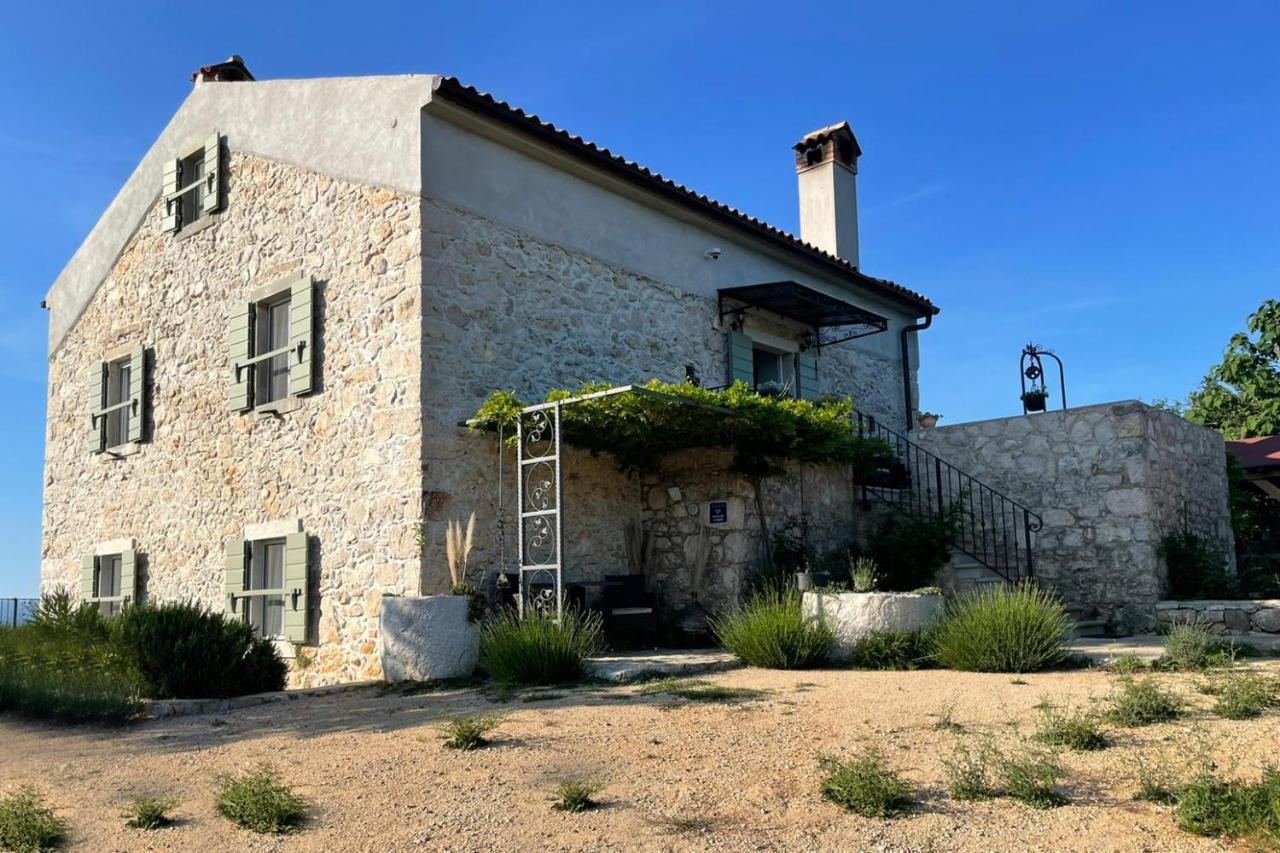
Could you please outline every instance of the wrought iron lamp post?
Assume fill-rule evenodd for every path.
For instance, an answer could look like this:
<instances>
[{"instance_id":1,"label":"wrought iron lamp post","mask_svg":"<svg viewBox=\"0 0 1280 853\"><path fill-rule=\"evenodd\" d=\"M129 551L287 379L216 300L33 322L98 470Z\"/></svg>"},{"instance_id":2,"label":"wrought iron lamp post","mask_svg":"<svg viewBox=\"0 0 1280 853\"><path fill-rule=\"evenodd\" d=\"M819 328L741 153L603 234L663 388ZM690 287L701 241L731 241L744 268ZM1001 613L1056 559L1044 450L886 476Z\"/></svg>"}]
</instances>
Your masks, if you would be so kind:
<instances>
[{"instance_id":1,"label":"wrought iron lamp post","mask_svg":"<svg viewBox=\"0 0 1280 853\"><path fill-rule=\"evenodd\" d=\"M1065 381L1065 374L1062 360L1050 350L1037 347L1034 343L1029 343L1022 351L1020 361L1021 400L1024 415L1033 412L1042 412L1046 410L1049 394L1048 387L1046 382L1042 357L1046 355L1055 361L1059 369L1059 380L1062 409L1066 410Z\"/></svg>"}]
</instances>

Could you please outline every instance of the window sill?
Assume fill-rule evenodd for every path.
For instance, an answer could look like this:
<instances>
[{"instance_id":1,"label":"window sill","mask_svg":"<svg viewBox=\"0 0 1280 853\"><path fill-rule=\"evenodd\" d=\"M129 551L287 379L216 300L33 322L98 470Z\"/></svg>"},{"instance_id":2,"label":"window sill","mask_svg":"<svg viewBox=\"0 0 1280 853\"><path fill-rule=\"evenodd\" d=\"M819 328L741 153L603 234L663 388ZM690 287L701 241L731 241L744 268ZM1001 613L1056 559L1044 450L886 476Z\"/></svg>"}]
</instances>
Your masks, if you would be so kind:
<instances>
[{"instance_id":1,"label":"window sill","mask_svg":"<svg viewBox=\"0 0 1280 853\"><path fill-rule=\"evenodd\" d=\"M279 417L297 410L303 405L303 399L295 397L290 397L258 405L251 411L258 416L274 416Z\"/></svg>"},{"instance_id":2,"label":"window sill","mask_svg":"<svg viewBox=\"0 0 1280 853\"><path fill-rule=\"evenodd\" d=\"M142 448L142 442L127 442L127 443L106 448L101 455L106 458L113 461L123 459L136 454L140 452Z\"/></svg>"},{"instance_id":3,"label":"window sill","mask_svg":"<svg viewBox=\"0 0 1280 853\"><path fill-rule=\"evenodd\" d=\"M222 217L222 211L218 211L213 213L202 215L194 224L181 226L175 234L175 239L182 240L195 235L212 226Z\"/></svg>"}]
</instances>

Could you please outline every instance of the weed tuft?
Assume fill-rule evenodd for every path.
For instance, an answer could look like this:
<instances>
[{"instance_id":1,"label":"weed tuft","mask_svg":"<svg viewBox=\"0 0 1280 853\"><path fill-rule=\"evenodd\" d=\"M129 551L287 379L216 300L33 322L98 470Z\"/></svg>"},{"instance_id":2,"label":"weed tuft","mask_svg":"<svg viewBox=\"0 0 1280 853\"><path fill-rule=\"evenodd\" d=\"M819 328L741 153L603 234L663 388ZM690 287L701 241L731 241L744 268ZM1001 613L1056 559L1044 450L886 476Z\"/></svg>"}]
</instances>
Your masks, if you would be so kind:
<instances>
[{"instance_id":1,"label":"weed tuft","mask_svg":"<svg viewBox=\"0 0 1280 853\"><path fill-rule=\"evenodd\" d=\"M1110 745L1110 740L1100 727L1097 715L1083 709L1059 709L1051 703L1045 702L1041 707L1041 717L1040 726L1035 736L1037 740L1049 746L1064 747L1078 751L1090 751L1104 749Z\"/></svg>"},{"instance_id":2,"label":"weed tuft","mask_svg":"<svg viewBox=\"0 0 1280 853\"><path fill-rule=\"evenodd\" d=\"M912 786L884 764L883 756L876 750L858 758L849 761L825 756L819 759L820 766L827 774L821 786L824 798L852 812L866 817L887 818L902 815L909 811L915 796Z\"/></svg>"},{"instance_id":3,"label":"weed tuft","mask_svg":"<svg viewBox=\"0 0 1280 853\"><path fill-rule=\"evenodd\" d=\"M67 832L66 824L43 799L36 788L22 787L0 800L0 849L18 851L42 851L55 849L64 842Z\"/></svg>"},{"instance_id":4,"label":"weed tuft","mask_svg":"<svg viewBox=\"0 0 1280 853\"><path fill-rule=\"evenodd\" d=\"M552 806L553 810L575 813L586 811L596 807L600 804L594 799L594 795L603 789L603 784L590 780L567 780L560 783L557 788L555 801Z\"/></svg>"},{"instance_id":5,"label":"weed tuft","mask_svg":"<svg viewBox=\"0 0 1280 853\"><path fill-rule=\"evenodd\" d=\"M497 727L503 719L500 715L481 715L470 717L456 717L449 720L445 726L446 738L444 744L446 748L467 751L478 749L488 745L490 741L485 735Z\"/></svg>"},{"instance_id":6,"label":"weed tuft","mask_svg":"<svg viewBox=\"0 0 1280 853\"><path fill-rule=\"evenodd\" d=\"M1182 701L1173 693L1162 688L1151 678L1139 680L1126 678L1120 682L1119 687L1110 700L1110 705L1105 715L1106 719L1116 725L1127 727L1139 727L1174 720L1182 714Z\"/></svg>"},{"instance_id":7,"label":"weed tuft","mask_svg":"<svg viewBox=\"0 0 1280 853\"><path fill-rule=\"evenodd\" d=\"M170 797L137 797L132 800L127 817L126 826L130 828L149 830L154 830L162 828L172 823L171 811L177 806L177 799Z\"/></svg>"},{"instance_id":8,"label":"weed tuft","mask_svg":"<svg viewBox=\"0 0 1280 853\"><path fill-rule=\"evenodd\" d=\"M300 827L307 816L308 808L306 801L292 792L290 788L281 783L275 770L270 764L265 764L239 775L228 775L220 778L216 806L220 814L243 828L262 833L287 833Z\"/></svg>"},{"instance_id":9,"label":"weed tuft","mask_svg":"<svg viewBox=\"0 0 1280 853\"><path fill-rule=\"evenodd\" d=\"M1016 754L1000 756L998 760L998 769L1002 793L1038 809L1055 808L1069 803L1068 798L1058 790L1057 786L1064 772L1055 755L1046 751L1026 750Z\"/></svg>"},{"instance_id":10,"label":"weed tuft","mask_svg":"<svg viewBox=\"0 0 1280 853\"><path fill-rule=\"evenodd\" d=\"M717 685L707 680L678 678L672 677L646 683L637 691L637 695L662 695L673 696L697 702L718 703L755 699L768 695L765 690Z\"/></svg>"}]
</instances>

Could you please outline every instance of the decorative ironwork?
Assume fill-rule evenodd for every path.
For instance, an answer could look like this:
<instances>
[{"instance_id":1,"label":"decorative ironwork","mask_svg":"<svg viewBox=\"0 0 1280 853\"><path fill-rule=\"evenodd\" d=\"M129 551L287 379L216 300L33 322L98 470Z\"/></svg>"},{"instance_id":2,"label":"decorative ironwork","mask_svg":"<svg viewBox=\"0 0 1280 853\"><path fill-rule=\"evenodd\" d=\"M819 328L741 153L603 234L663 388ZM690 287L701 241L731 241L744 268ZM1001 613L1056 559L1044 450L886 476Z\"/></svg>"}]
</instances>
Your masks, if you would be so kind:
<instances>
[{"instance_id":1,"label":"decorative ironwork","mask_svg":"<svg viewBox=\"0 0 1280 853\"><path fill-rule=\"evenodd\" d=\"M562 424L560 402L523 410L517 422L518 524L520 590L517 599L521 617L530 612L561 617L563 608L563 521L562 517L563 485L561 464Z\"/></svg>"},{"instance_id":2,"label":"decorative ironwork","mask_svg":"<svg viewBox=\"0 0 1280 853\"><path fill-rule=\"evenodd\" d=\"M1062 409L1066 410L1065 377L1063 363L1059 357L1050 350L1038 347L1033 343L1028 343L1021 353L1020 362L1021 399L1024 415L1033 412L1046 411L1049 394L1042 357L1047 356L1055 360L1059 369L1059 380Z\"/></svg>"},{"instance_id":3,"label":"decorative ironwork","mask_svg":"<svg viewBox=\"0 0 1280 853\"><path fill-rule=\"evenodd\" d=\"M906 514L941 519L956 506L961 517L949 544L1008 581L1034 577L1034 535L1042 528L1042 520L1037 514L869 417L859 413L855 419L859 435L883 440L890 448L889 454L880 460L876 470L857 483L864 504L872 494L891 507Z\"/></svg>"},{"instance_id":4,"label":"decorative ironwork","mask_svg":"<svg viewBox=\"0 0 1280 853\"><path fill-rule=\"evenodd\" d=\"M812 330L806 335L805 349L819 350L837 343L884 332L888 327L887 319L869 310L793 281L779 281L770 283L719 289L718 294L718 308L721 322L730 317L730 328L741 331L746 311L750 309L762 310L795 320Z\"/></svg>"}]
</instances>

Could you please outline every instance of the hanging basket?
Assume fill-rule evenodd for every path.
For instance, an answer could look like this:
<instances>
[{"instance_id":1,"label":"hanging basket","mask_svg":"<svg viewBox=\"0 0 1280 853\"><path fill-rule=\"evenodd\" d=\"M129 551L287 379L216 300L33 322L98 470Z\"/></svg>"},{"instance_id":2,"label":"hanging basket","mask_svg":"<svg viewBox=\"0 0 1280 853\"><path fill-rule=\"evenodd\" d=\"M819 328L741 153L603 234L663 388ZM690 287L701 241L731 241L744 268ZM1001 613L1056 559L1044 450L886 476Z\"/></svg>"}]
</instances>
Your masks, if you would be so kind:
<instances>
[{"instance_id":1,"label":"hanging basket","mask_svg":"<svg viewBox=\"0 0 1280 853\"><path fill-rule=\"evenodd\" d=\"M1047 394L1045 391L1036 390L1023 393L1021 399L1025 409L1029 412L1042 412L1046 410Z\"/></svg>"}]
</instances>

